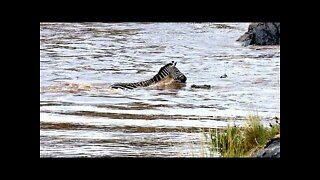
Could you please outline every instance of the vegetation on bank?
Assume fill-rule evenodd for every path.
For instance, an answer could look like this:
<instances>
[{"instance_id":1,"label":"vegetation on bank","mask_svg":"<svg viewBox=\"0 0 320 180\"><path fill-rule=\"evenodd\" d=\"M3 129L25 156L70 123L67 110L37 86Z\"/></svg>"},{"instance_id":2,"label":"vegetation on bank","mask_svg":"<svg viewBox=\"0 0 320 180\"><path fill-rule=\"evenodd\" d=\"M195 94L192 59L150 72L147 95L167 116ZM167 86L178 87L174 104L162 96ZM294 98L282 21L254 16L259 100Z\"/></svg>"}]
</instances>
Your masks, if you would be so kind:
<instances>
[{"instance_id":1,"label":"vegetation on bank","mask_svg":"<svg viewBox=\"0 0 320 180\"><path fill-rule=\"evenodd\" d=\"M219 153L223 157L250 157L255 152L263 148L271 138L280 133L280 123L276 123L269 127L265 127L261 122L261 118L257 115L249 115L243 127L233 126L229 125L226 129L222 130L214 129L210 129L208 134L206 134L206 138L209 144L210 150L213 153Z\"/></svg>"}]
</instances>

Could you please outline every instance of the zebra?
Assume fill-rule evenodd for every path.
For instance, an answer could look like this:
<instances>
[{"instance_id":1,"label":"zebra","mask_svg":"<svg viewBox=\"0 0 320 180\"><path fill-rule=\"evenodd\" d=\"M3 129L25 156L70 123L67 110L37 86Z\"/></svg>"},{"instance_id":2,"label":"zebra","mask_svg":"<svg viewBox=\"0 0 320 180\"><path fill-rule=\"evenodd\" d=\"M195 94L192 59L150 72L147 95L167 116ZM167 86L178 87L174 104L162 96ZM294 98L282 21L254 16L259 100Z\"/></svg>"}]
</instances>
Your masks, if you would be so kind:
<instances>
[{"instance_id":1,"label":"zebra","mask_svg":"<svg viewBox=\"0 0 320 180\"><path fill-rule=\"evenodd\" d=\"M152 78L148 80L143 81L134 83L118 83L111 85L111 88L118 89L132 89L140 87L146 87L154 85L165 86L176 83L179 84L185 84L187 77L182 73L179 70L176 66L177 62L172 61L172 62L165 65L166 66L161 67L158 73Z\"/></svg>"}]
</instances>

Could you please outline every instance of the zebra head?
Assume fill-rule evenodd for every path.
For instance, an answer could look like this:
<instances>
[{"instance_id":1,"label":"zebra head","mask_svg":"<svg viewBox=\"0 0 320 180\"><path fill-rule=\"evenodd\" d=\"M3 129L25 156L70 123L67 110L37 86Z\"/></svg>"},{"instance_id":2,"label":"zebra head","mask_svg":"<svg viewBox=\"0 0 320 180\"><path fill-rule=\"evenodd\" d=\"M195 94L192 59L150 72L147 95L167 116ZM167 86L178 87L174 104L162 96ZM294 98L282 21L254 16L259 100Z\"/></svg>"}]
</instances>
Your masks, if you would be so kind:
<instances>
[{"instance_id":1,"label":"zebra head","mask_svg":"<svg viewBox=\"0 0 320 180\"><path fill-rule=\"evenodd\" d=\"M175 81L181 83L185 83L187 79L186 76L182 73L180 71L176 66L177 62L171 61L173 62L169 63L161 68L158 73L157 75L160 75L161 78L168 76L172 77Z\"/></svg>"}]
</instances>

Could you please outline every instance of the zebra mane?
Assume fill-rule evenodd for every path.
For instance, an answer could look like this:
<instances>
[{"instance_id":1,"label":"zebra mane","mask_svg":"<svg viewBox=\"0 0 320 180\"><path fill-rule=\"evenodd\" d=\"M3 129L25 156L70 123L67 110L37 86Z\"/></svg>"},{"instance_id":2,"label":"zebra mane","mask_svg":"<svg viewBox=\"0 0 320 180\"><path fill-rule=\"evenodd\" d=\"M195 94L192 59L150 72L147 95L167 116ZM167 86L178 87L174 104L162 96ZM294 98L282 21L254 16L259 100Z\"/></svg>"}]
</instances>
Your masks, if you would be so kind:
<instances>
[{"instance_id":1,"label":"zebra mane","mask_svg":"<svg viewBox=\"0 0 320 180\"><path fill-rule=\"evenodd\" d=\"M169 66L171 66L175 67L177 62L172 61L172 62L165 65L166 66L161 67L157 74L160 74L163 70Z\"/></svg>"}]
</instances>

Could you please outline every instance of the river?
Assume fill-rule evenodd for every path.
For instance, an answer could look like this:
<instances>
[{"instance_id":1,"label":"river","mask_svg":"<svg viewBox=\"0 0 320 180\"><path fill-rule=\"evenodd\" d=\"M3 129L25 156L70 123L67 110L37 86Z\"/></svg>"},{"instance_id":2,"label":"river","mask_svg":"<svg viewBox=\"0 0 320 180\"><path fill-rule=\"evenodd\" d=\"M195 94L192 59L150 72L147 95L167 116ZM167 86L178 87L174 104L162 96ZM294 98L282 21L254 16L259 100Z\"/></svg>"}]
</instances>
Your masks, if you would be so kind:
<instances>
[{"instance_id":1,"label":"river","mask_svg":"<svg viewBox=\"0 0 320 180\"><path fill-rule=\"evenodd\" d=\"M230 124L243 125L244 119L250 114L258 114L266 126L276 117L280 117L280 46L250 46L244 47L236 41L248 28L249 23L40 23L40 157L206 157L210 156L205 143L204 132L200 129L209 128L222 128ZM187 76L187 85L180 89L150 89L146 88L118 91L112 91L108 88L112 83L125 82L135 82L149 79L158 72L160 68L171 61L177 62L176 67ZM202 85L211 85L211 89L197 89L191 88L191 84ZM220 78L223 74L227 74L227 78Z\"/></svg>"}]
</instances>

